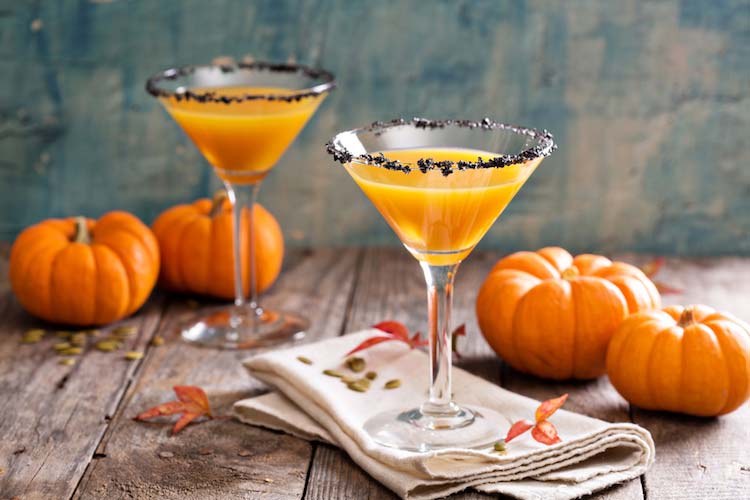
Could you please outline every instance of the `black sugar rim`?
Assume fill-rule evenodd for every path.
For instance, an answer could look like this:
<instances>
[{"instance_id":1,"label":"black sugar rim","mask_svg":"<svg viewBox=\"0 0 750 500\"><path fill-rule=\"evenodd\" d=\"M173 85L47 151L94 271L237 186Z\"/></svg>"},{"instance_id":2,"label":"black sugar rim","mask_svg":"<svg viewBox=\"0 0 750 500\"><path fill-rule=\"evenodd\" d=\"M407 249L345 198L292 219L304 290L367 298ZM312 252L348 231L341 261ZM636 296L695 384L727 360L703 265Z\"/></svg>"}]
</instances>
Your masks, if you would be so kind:
<instances>
[{"instance_id":1,"label":"black sugar rim","mask_svg":"<svg viewBox=\"0 0 750 500\"><path fill-rule=\"evenodd\" d=\"M264 100L294 102L303 99L317 96L330 91L336 87L334 75L325 70L294 63L279 63L256 61L258 62L243 62L231 64L217 64L195 65L172 68L159 72L148 79L146 83L146 91L156 97L174 98L179 101L184 100L194 100L198 102L215 102L227 104L237 103L254 100ZM196 69L211 68L218 69L224 73L247 70L292 73L300 73L314 80L322 80L319 84L303 89L288 89L293 93L287 94L248 94L227 96L218 91L197 92L187 89L180 91L171 91L160 87L159 82L166 80L172 80L191 75Z\"/></svg>"},{"instance_id":2,"label":"black sugar rim","mask_svg":"<svg viewBox=\"0 0 750 500\"><path fill-rule=\"evenodd\" d=\"M440 170L445 177L456 171L485 168L501 168L548 156L557 148L553 140L553 135L547 131L499 123L487 118L478 121L464 120L430 120L422 118L414 118L410 120L400 118L385 122L375 122L368 126L343 132L339 134L326 144L327 152L333 156L334 160L343 164L354 162L376 166L382 168L408 173L415 170L425 173L431 170ZM424 129L454 127L489 130L508 130L515 133L538 139L539 143L517 154L499 155L485 161L479 156L475 162L461 161L455 162L448 160L438 161L431 158L420 158L416 165L387 158L383 153L354 155L343 146L338 139L344 134L367 132L381 133L390 128L410 125Z\"/></svg>"}]
</instances>

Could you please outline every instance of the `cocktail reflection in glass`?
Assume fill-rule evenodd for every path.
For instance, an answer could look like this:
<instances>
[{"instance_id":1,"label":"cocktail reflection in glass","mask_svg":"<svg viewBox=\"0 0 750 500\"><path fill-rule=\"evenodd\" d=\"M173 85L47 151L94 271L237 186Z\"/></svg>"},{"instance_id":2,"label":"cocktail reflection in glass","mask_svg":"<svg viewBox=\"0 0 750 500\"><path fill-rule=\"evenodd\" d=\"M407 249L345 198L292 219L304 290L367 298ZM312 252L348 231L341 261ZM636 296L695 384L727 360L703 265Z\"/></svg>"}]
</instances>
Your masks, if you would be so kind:
<instances>
[{"instance_id":1,"label":"cocktail reflection in glass","mask_svg":"<svg viewBox=\"0 0 750 500\"><path fill-rule=\"evenodd\" d=\"M233 241L235 298L234 306L209 312L185 327L181 333L184 340L202 345L228 349L242 349L270 345L302 337L309 323L305 318L293 312L266 310L258 304L254 255L254 239L251 235L255 200L262 181L335 85L333 75L326 71L301 65L254 62L225 65L191 66L169 69L152 76L146 83L146 90L157 98L205 157L223 182L233 207ZM250 262L241 262L242 249L246 246Z\"/></svg>"},{"instance_id":2,"label":"cocktail reflection in glass","mask_svg":"<svg viewBox=\"0 0 750 500\"><path fill-rule=\"evenodd\" d=\"M461 261L467 257L541 162L555 147L550 133L497 123L487 119L480 121L453 120L437 121L421 119L405 120L398 119L340 133L326 147L335 159L340 162L399 237L406 248L420 263L426 280L428 301L429 397L420 407L387 412L375 416L365 424L365 430L381 445L412 451L424 451L449 448L481 448L490 446L502 438L509 421L493 410L472 406L462 406L453 401L451 389L451 313L454 277Z\"/></svg>"}]
</instances>

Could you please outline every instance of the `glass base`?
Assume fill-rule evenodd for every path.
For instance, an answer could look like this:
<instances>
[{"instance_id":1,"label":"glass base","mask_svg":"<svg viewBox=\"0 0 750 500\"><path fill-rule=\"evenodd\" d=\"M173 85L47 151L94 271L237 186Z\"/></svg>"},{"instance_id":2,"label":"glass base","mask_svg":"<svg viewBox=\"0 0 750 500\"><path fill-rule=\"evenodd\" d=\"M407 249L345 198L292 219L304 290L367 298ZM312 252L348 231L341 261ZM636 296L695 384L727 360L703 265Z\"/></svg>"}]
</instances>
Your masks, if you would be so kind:
<instances>
[{"instance_id":1,"label":"glass base","mask_svg":"<svg viewBox=\"0 0 750 500\"><path fill-rule=\"evenodd\" d=\"M422 452L451 448L489 448L505 437L510 420L495 411L480 407L460 407L454 403L450 403L453 411L436 413L425 413L425 407L404 411L391 410L374 416L364 424L364 429L378 444L407 451Z\"/></svg>"},{"instance_id":2,"label":"glass base","mask_svg":"<svg viewBox=\"0 0 750 500\"><path fill-rule=\"evenodd\" d=\"M184 327L181 333L183 340L202 346L214 348L238 350L270 346L303 338L306 330L309 326L309 321L305 318L294 313L288 312L265 310L260 316L256 315L254 309L246 307L225 307L205 312Z\"/></svg>"}]
</instances>

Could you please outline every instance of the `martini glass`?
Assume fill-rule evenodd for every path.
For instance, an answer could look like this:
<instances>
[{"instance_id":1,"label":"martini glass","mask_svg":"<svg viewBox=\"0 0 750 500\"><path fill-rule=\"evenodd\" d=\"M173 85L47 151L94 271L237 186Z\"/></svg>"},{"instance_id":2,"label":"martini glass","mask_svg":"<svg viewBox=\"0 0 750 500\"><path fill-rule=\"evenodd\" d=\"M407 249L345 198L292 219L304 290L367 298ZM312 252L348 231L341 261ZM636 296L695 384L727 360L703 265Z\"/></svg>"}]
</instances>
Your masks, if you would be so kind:
<instances>
[{"instance_id":1,"label":"martini glass","mask_svg":"<svg viewBox=\"0 0 750 500\"><path fill-rule=\"evenodd\" d=\"M466 258L540 163L555 147L551 135L546 132L501 124L487 119L478 122L461 120L435 121L415 118L409 121L376 122L371 126L339 133L327 146L329 153L341 163L396 233L408 251L418 260L426 279L428 303L429 396L420 407L391 410L377 415L365 423L365 430L378 444L410 451L423 451L451 448L482 448L491 446L505 435L509 420L491 409L457 404L453 401L451 386L451 313L454 277L461 261Z\"/></svg>"},{"instance_id":2,"label":"martini glass","mask_svg":"<svg viewBox=\"0 0 750 500\"><path fill-rule=\"evenodd\" d=\"M233 274L235 289L234 307L212 310L187 325L181 333L184 340L207 346L230 349L242 349L269 345L302 337L309 323L305 318L293 312L273 311L262 308L258 302L255 263L255 241L252 230L254 206L261 183L325 98L335 85L333 76L326 71L295 64L254 62L226 65L209 65L174 68L156 74L147 81L146 90L156 97L203 154L223 182L233 207ZM241 262L242 248L247 248L250 262Z\"/></svg>"}]
</instances>

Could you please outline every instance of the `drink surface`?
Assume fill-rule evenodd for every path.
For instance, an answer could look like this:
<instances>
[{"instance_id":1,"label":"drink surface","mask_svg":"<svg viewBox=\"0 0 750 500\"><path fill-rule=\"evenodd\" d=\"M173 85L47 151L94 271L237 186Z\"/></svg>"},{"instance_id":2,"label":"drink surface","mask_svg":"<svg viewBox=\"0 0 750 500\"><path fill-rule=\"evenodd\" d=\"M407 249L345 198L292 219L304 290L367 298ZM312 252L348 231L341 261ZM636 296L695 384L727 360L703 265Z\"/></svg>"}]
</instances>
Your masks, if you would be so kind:
<instances>
[{"instance_id":1,"label":"drink surface","mask_svg":"<svg viewBox=\"0 0 750 500\"><path fill-rule=\"evenodd\" d=\"M487 168L456 171L445 177L439 169L421 173L418 169L408 173L352 162L346 168L360 187L380 212L405 245L416 258L434 265L452 264L463 260L477 244L538 165L539 159L528 163L513 165L502 168ZM431 158L435 160L468 161L476 162L479 156L485 161L498 155L485 151L455 148L428 148L381 151L387 158L416 166L419 158Z\"/></svg>"},{"instance_id":2,"label":"drink surface","mask_svg":"<svg viewBox=\"0 0 750 500\"><path fill-rule=\"evenodd\" d=\"M222 179L237 183L248 183L261 180L275 164L298 134L323 100L324 94L294 101L258 99L226 104L221 102L200 102L192 99L179 101L174 98L161 98L162 103L172 116L200 150ZM220 96L265 95L290 95L297 91L270 87L212 87L208 88L190 88L194 93L213 92Z\"/></svg>"}]
</instances>

